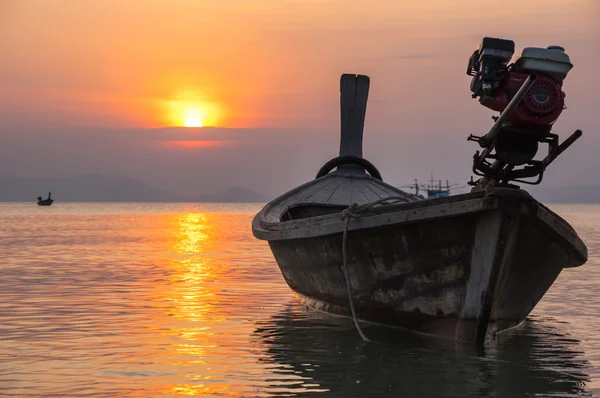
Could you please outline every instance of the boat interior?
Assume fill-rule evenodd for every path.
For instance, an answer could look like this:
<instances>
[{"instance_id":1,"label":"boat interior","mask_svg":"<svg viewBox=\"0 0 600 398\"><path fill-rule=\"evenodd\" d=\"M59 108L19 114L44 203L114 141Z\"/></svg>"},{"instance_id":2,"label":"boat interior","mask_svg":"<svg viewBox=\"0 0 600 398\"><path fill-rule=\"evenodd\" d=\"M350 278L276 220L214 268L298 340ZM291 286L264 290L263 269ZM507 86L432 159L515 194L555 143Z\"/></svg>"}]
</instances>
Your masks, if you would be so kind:
<instances>
[{"instance_id":1,"label":"boat interior","mask_svg":"<svg viewBox=\"0 0 600 398\"><path fill-rule=\"evenodd\" d=\"M289 221L303 219L340 213L349 206L340 205L336 205L318 204L313 203L309 204L299 204L290 208L282 214L281 221Z\"/></svg>"}]
</instances>

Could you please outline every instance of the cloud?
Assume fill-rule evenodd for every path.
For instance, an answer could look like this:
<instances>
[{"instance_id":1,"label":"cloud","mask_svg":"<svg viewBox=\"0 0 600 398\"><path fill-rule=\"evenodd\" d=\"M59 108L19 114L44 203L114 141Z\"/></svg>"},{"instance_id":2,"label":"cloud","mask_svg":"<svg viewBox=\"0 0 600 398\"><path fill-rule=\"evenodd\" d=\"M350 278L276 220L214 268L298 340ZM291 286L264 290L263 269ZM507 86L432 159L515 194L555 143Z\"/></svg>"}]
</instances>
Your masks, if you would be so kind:
<instances>
[{"instance_id":1,"label":"cloud","mask_svg":"<svg viewBox=\"0 0 600 398\"><path fill-rule=\"evenodd\" d=\"M232 141L206 140L177 140L173 141L159 141L160 144L169 146L170 147L188 149L205 149L210 148L221 147L234 144Z\"/></svg>"}]
</instances>

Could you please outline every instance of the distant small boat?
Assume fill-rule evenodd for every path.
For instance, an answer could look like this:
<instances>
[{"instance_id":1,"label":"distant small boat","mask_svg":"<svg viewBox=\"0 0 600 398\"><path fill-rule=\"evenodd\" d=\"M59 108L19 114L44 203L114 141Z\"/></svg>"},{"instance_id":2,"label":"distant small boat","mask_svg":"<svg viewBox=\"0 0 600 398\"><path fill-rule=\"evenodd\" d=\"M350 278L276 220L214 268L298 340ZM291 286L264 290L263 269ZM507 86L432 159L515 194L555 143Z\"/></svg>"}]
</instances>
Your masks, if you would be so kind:
<instances>
[{"instance_id":1,"label":"distant small boat","mask_svg":"<svg viewBox=\"0 0 600 398\"><path fill-rule=\"evenodd\" d=\"M38 203L37 201L38 206L51 206L54 201L51 198L51 192L49 192L48 197L47 199L42 199L42 197L38 197Z\"/></svg>"}]
</instances>

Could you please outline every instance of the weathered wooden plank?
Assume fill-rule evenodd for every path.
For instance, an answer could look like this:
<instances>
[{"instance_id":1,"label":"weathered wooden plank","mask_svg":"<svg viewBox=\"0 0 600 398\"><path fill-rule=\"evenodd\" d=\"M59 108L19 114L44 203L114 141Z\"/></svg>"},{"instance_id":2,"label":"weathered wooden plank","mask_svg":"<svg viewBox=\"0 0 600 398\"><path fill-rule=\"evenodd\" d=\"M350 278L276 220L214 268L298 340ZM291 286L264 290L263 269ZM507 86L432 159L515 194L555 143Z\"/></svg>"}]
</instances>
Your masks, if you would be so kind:
<instances>
[{"instance_id":1,"label":"weathered wooden plank","mask_svg":"<svg viewBox=\"0 0 600 398\"><path fill-rule=\"evenodd\" d=\"M362 181L363 188L363 192L370 202L373 202L378 200L382 198L383 197L379 194L372 188L372 184L368 181L364 181L363 183Z\"/></svg>"},{"instance_id":2,"label":"weathered wooden plank","mask_svg":"<svg viewBox=\"0 0 600 398\"><path fill-rule=\"evenodd\" d=\"M393 196L398 196L398 193L391 190L381 185L377 184L372 181L368 181L366 184L378 195L381 197L379 198L385 198Z\"/></svg>"},{"instance_id":3,"label":"weathered wooden plank","mask_svg":"<svg viewBox=\"0 0 600 398\"><path fill-rule=\"evenodd\" d=\"M561 218L540 206L537 208L536 217L540 220L551 230L555 230L567 244L573 246L575 253L571 257L570 264L566 267L574 267L582 265L585 261L583 263L580 259L587 258L588 254L587 247L579 237L576 232L565 225Z\"/></svg>"},{"instance_id":4,"label":"weathered wooden plank","mask_svg":"<svg viewBox=\"0 0 600 398\"><path fill-rule=\"evenodd\" d=\"M347 179L340 181L338 188L328 201L327 203L333 205L341 205L348 206L353 203L364 204L369 202L368 198L363 194L361 189L356 187L351 180Z\"/></svg>"},{"instance_id":5,"label":"weathered wooden plank","mask_svg":"<svg viewBox=\"0 0 600 398\"><path fill-rule=\"evenodd\" d=\"M315 180L313 184L308 186L303 190L287 197L284 201L285 204L296 203L303 203L309 201L309 198L317 192L324 189L333 182L336 183L331 179L327 179L325 180Z\"/></svg>"},{"instance_id":6,"label":"weathered wooden plank","mask_svg":"<svg viewBox=\"0 0 600 398\"><path fill-rule=\"evenodd\" d=\"M501 219L499 214L495 213L489 213L481 216L478 221L477 226L472 254L471 264L473 264L467 284L466 294L464 298L460 316L461 319L467 319L476 320L480 317L484 304L483 299L487 290L496 251L496 246L500 231ZM473 322L461 323L457 324L456 336L457 340L464 341L468 341L475 340L477 333L477 323Z\"/></svg>"},{"instance_id":7,"label":"weathered wooden plank","mask_svg":"<svg viewBox=\"0 0 600 398\"><path fill-rule=\"evenodd\" d=\"M494 295L494 299L490 317L491 322L500 322L507 319L512 320L522 318L522 314L531 312L535 306L554 282L564 267L569 261L568 250L555 239L556 234L549 234L541 231L539 223L533 218L520 217L519 224L516 228L517 232L512 239L513 251L505 251L505 260L499 274ZM511 246L510 237L507 246ZM493 327L490 332L494 331Z\"/></svg>"},{"instance_id":8,"label":"weathered wooden plank","mask_svg":"<svg viewBox=\"0 0 600 398\"><path fill-rule=\"evenodd\" d=\"M340 184L339 179L332 179L328 184L323 186L320 190L313 192L312 195L308 196L304 199L304 202L308 202L316 204L325 204L332 195L338 188Z\"/></svg>"},{"instance_id":9,"label":"weathered wooden plank","mask_svg":"<svg viewBox=\"0 0 600 398\"><path fill-rule=\"evenodd\" d=\"M359 180L355 180L352 182L351 189L354 195L356 195L364 197L364 202L362 203L369 203L373 201L368 194L370 194L364 183L364 181Z\"/></svg>"},{"instance_id":10,"label":"weathered wooden plank","mask_svg":"<svg viewBox=\"0 0 600 398\"><path fill-rule=\"evenodd\" d=\"M347 206L351 203L352 197L352 193L349 187L349 180L343 180L338 186L336 190L327 201L327 205L343 205Z\"/></svg>"}]
</instances>

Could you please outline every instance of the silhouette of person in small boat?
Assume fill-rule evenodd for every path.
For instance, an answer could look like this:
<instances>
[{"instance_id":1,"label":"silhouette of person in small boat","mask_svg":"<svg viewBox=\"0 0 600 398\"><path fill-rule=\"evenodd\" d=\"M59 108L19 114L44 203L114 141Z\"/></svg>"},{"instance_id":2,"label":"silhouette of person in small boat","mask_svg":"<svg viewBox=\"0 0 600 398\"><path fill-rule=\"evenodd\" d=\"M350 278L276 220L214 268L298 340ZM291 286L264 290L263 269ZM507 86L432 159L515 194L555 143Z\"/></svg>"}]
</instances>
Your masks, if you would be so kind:
<instances>
[{"instance_id":1,"label":"silhouette of person in small boat","mask_svg":"<svg viewBox=\"0 0 600 398\"><path fill-rule=\"evenodd\" d=\"M53 201L51 198L51 192L49 192L48 197L47 199L42 199L42 197L39 197L37 198L38 200L37 204L40 206L48 206L52 205Z\"/></svg>"}]
</instances>

